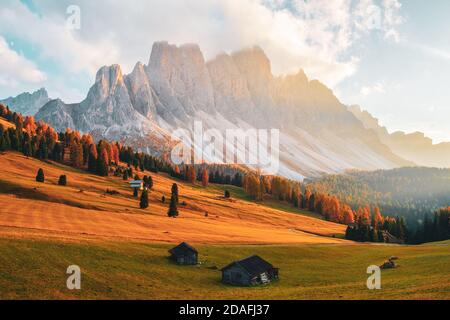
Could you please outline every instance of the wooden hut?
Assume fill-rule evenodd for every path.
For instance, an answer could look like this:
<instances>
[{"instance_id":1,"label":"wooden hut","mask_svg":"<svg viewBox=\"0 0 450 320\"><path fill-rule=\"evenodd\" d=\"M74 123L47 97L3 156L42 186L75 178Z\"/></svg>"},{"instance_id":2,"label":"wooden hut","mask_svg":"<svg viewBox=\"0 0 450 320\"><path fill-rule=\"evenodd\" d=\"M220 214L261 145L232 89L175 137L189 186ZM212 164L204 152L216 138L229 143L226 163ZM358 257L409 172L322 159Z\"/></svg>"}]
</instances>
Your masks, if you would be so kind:
<instances>
[{"instance_id":1,"label":"wooden hut","mask_svg":"<svg viewBox=\"0 0 450 320\"><path fill-rule=\"evenodd\" d=\"M266 284L278 279L278 269L274 267L268 262L256 255L255 255L242 260L233 262L222 269L222 282L228 284L240 286L250 286Z\"/></svg>"},{"instance_id":2,"label":"wooden hut","mask_svg":"<svg viewBox=\"0 0 450 320\"><path fill-rule=\"evenodd\" d=\"M171 259L175 262L180 265L196 265L198 262L198 254L197 250L188 244L184 242L168 251L171 255Z\"/></svg>"},{"instance_id":3,"label":"wooden hut","mask_svg":"<svg viewBox=\"0 0 450 320\"><path fill-rule=\"evenodd\" d=\"M134 181L130 181L129 184L132 189L143 190L143 181L141 180L132 180Z\"/></svg>"}]
</instances>

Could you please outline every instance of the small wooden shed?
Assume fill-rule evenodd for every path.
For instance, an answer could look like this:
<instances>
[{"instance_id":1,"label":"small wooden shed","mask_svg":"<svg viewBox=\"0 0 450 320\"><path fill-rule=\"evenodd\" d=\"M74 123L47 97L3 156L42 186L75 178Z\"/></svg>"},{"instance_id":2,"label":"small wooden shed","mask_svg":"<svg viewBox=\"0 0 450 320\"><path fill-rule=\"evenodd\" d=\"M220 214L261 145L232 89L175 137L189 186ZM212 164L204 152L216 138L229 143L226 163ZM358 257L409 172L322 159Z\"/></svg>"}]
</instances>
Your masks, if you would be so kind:
<instances>
[{"instance_id":1,"label":"small wooden shed","mask_svg":"<svg viewBox=\"0 0 450 320\"><path fill-rule=\"evenodd\" d=\"M129 182L130 187L133 189L143 190L143 181L141 180L134 180Z\"/></svg>"},{"instance_id":2,"label":"small wooden shed","mask_svg":"<svg viewBox=\"0 0 450 320\"><path fill-rule=\"evenodd\" d=\"M222 269L222 282L228 284L240 286L250 286L266 284L278 279L278 269L257 255L252 256L238 261L233 262Z\"/></svg>"},{"instance_id":3,"label":"small wooden shed","mask_svg":"<svg viewBox=\"0 0 450 320\"><path fill-rule=\"evenodd\" d=\"M197 250L185 242L184 242L169 250L170 255L171 254L170 258L175 262L180 265L196 265L198 262L198 254Z\"/></svg>"}]
</instances>

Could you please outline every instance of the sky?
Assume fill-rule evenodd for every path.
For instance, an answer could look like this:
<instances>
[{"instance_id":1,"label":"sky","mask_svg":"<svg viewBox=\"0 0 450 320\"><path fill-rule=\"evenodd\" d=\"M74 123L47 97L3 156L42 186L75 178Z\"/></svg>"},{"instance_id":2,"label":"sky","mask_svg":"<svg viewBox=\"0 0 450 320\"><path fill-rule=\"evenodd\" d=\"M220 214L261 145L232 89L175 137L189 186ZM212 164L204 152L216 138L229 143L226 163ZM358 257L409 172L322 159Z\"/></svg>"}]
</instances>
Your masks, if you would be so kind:
<instances>
[{"instance_id":1,"label":"sky","mask_svg":"<svg viewBox=\"0 0 450 320\"><path fill-rule=\"evenodd\" d=\"M106 0L1 0L0 8L0 97L4 98L45 87L52 98L60 98L68 103L81 101L94 81L96 71L103 65L120 64L125 74L130 72L137 61L148 63L152 45L156 41L166 40L173 44L194 43L199 44L207 60L222 52L230 52L258 44L271 60L273 73L277 75L293 73L302 68L310 79L317 79L329 86L343 103L349 105L357 104L378 118L390 131L423 132L437 143L450 140L450 80L450 1L446 0L286 0L136 0L128 1Z\"/></svg>"}]
</instances>

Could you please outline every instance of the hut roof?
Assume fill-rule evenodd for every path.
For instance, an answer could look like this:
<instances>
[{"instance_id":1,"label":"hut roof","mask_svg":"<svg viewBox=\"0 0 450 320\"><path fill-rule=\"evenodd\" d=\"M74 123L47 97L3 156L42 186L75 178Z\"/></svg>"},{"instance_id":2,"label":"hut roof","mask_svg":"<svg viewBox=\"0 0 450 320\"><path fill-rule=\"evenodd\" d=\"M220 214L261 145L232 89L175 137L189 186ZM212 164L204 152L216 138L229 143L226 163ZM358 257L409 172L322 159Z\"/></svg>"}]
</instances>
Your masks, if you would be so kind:
<instances>
[{"instance_id":1,"label":"hut roof","mask_svg":"<svg viewBox=\"0 0 450 320\"><path fill-rule=\"evenodd\" d=\"M222 271L231 267L235 265L237 265L243 268L249 275L253 277L265 272L271 269L274 269L273 265L272 265L268 262L257 255L253 255L245 259L233 262L222 269Z\"/></svg>"},{"instance_id":2,"label":"hut roof","mask_svg":"<svg viewBox=\"0 0 450 320\"><path fill-rule=\"evenodd\" d=\"M185 242L184 242L169 250L169 254L170 253L174 255L182 255L192 253L198 253L197 250Z\"/></svg>"}]
</instances>

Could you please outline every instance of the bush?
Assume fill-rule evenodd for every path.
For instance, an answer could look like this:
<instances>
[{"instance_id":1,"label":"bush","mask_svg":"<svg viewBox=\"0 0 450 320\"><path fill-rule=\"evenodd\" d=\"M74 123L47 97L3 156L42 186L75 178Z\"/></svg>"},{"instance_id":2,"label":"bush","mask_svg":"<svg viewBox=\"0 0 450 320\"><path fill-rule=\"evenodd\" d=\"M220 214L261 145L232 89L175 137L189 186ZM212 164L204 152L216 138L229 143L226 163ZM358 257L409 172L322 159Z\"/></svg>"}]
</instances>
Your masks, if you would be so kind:
<instances>
[{"instance_id":1,"label":"bush","mask_svg":"<svg viewBox=\"0 0 450 320\"><path fill-rule=\"evenodd\" d=\"M225 198L230 198L231 196L229 191L227 190L225 190L224 195Z\"/></svg>"},{"instance_id":2,"label":"bush","mask_svg":"<svg viewBox=\"0 0 450 320\"><path fill-rule=\"evenodd\" d=\"M36 178L36 181L42 183L44 183L45 179L45 177L44 172L42 168L41 167L38 171Z\"/></svg>"},{"instance_id":3,"label":"bush","mask_svg":"<svg viewBox=\"0 0 450 320\"><path fill-rule=\"evenodd\" d=\"M61 175L59 178L58 185L62 186L66 186L67 184L67 176L65 175Z\"/></svg>"},{"instance_id":4,"label":"bush","mask_svg":"<svg viewBox=\"0 0 450 320\"><path fill-rule=\"evenodd\" d=\"M165 196L162 196L161 201L163 203L165 203L166 199Z\"/></svg>"}]
</instances>

